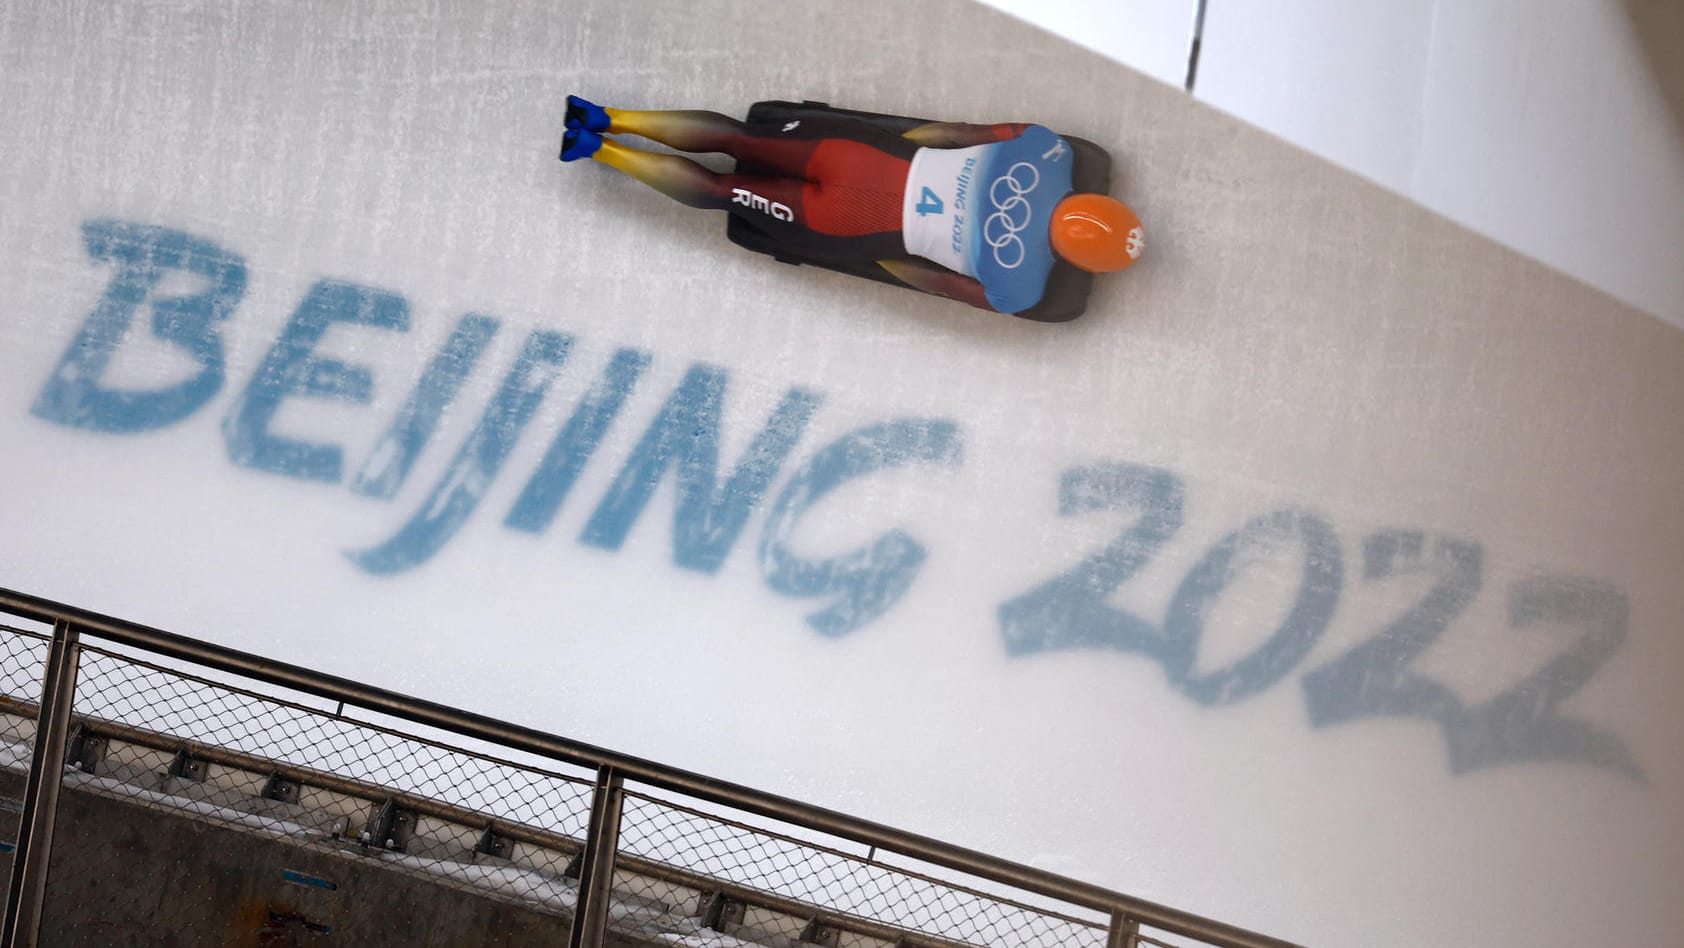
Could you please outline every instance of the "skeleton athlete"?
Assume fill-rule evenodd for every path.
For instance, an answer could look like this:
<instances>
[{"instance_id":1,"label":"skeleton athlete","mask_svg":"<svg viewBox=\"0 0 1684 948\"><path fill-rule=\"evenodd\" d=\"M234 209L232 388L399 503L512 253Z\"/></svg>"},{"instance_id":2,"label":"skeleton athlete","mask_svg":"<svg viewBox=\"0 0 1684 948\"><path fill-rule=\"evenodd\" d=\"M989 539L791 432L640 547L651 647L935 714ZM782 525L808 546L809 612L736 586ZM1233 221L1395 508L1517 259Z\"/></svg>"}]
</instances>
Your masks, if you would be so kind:
<instances>
[{"instance_id":1,"label":"skeleton athlete","mask_svg":"<svg viewBox=\"0 0 1684 948\"><path fill-rule=\"evenodd\" d=\"M874 262L909 286L1001 313L1019 313L1039 303L1057 258L1096 274L1124 269L1137 259L1145 244L1139 220L1127 206L1101 193L1072 193L1073 151L1065 140L1040 125L931 123L898 134L839 114L765 125L750 124L709 111L640 111L605 108L569 95L562 161L595 158L690 206L723 210L746 218L798 256L838 263ZM604 134L635 134L689 152L720 152L774 174L718 174L685 157L625 147Z\"/></svg>"}]
</instances>

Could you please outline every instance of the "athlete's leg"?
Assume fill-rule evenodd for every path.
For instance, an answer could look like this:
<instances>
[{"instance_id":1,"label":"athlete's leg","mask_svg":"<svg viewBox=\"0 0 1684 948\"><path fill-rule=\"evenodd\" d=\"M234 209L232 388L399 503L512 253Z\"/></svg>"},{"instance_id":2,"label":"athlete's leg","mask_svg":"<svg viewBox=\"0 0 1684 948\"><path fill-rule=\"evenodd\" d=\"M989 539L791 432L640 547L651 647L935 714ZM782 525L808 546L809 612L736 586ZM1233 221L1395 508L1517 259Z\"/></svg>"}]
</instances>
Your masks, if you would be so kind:
<instances>
[{"instance_id":1,"label":"athlete's leg","mask_svg":"<svg viewBox=\"0 0 1684 948\"><path fill-rule=\"evenodd\" d=\"M689 206L708 209L719 209L744 213L752 212L778 221L793 222L801 204L804 182L797 178L751 175L717 174L689 159L675 155L655 153L627 147L609 139L604 139L592 157Z\"/></svg>"},{"instance_id":2,"label":"athlete's leg","mask_svg":"<svg viewBox=\"0 0 1684 948\"><path fill-rule=\"evenodd\" d=\"M634 110L605 108L610 124L606 131L611 133L639 135L684 151L697 152L723 152L728 153L748 131L748 126L736 119L718 112L699 110Z\"/></svg>"},{"instance_id":3,"label":"athlete's leg","mask_svg":"<svg viewBox=\"0 0 1684 948\"><path fill-rule=\"evenodd\" d=\"M701 110L635 110L604 108L575 95L568 95L566 126L570 129L582 129L597 133L630 134L651 139L683 151L698 152L718 152L735 155L735 150L752 131L745 123L721 113Z\"/></svg>"},{"instance_id":4,"label":"athlete's leg","mask_svg":"<svg viewBox=\"0 0 1684 948\"><path fill-rule=\"evenodd\" d=\"M816 142L810 135L781 136L716 112L697 110L641 111L643 110L604 109L610 121L608 132L641 136L683 151L723 153L772 173L802 178Z\"/></svg>"},{"instance_id":5,"label":"athlete's leg","mask_svg":"<svg viewBox=\"0 0 1684 948\"><path fill-rule=\"evenodd\" d=\"M808 163L819 143L830 138L860 143L908 161L922 144L871 123L843 115L812 114L790 122L748 123L720 113L702 110L632 110L600 107L576 96L568 96L567 127L601 133L638 135L683 151L724 153L767 173L822 180L809 172ZM1001 130L986 141L1013 135L1024 126L940 126L976 130L991 128Z\"/></svg>"}]
</instances>

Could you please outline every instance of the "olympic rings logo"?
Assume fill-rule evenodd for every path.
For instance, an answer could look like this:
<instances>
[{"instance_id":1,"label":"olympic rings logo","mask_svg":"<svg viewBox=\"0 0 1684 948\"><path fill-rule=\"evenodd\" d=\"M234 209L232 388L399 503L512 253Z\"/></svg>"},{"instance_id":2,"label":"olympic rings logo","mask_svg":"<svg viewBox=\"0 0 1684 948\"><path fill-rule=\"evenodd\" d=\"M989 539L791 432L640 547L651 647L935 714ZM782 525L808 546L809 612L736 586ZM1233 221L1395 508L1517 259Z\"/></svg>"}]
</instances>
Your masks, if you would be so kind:
<instances>
[{"instance_id":1,"label":"olympic rings logo","mask_svg":"<svg viewBox=\"0 0 1684 948\"><path fill-rule=\"evenodd\" d=\"M1010 270L1022 266L1026 251L1023 240L1017 235L1031 223L1032 209L1026 196L1039 185L1039 172L1031 163L1020 161L1011 166L1005 174L994 180L988 193L995 212L984 220L983 238L991 248L995 260L1002 268Z\"/></svg>"}]
</instances>

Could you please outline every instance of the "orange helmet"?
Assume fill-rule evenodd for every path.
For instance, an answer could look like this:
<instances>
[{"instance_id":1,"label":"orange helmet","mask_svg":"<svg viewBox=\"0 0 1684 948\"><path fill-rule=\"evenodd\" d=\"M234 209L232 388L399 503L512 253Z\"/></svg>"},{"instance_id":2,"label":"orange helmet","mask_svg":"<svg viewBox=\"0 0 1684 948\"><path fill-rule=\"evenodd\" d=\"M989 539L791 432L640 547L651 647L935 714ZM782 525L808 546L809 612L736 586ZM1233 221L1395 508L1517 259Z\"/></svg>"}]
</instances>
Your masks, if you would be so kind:
<instances>
[{"instance_id":1,"label":"orange helmet","mask_svg":"<svg viewBox=\"0 0 1684 948\"><path fill-rule=\"evenodd\" d=\"M1095 193L1075 193L1066 197L1055 207L1050 225L1050 240L1057 254L1080 269L1097 273L1118 271L1132 265L1144 249L1144 232L1138 217L1128 206L1108 196Z\"/></svg>"}]
</instances>

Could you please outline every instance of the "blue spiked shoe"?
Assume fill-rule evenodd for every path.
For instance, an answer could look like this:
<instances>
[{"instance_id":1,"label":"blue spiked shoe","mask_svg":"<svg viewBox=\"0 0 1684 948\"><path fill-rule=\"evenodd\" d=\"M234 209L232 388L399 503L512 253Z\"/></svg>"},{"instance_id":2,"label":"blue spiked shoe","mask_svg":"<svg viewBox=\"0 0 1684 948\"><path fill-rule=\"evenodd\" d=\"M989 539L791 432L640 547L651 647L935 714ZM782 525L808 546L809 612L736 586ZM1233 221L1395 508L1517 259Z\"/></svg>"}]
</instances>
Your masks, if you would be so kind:
<instances>
[{"instance_id":1,"label":"blue spiked shoe","mask_svg":"<svg viewBox=\"0 0 1684 948\"><path fill-rule=\"evenodd\" d=\"M600 135L586 129L569 128L564 134L560 156L560 161L569 162L591 157L602 147L602 139Z\"/></svg>"},{"instance_id":2,"label":"blue spiked shoe","mask_svg":"<svg viewBox=\"0 0 1684 948\"><path fill-rule=\"evenodd\" d=\"M565 117L565 126L571 129L581 129L597 133L609 131L611 120L603 108L578 96L568 95Z\"/></svg>"}]
</instances>

